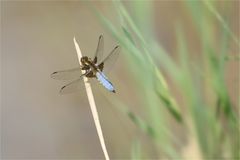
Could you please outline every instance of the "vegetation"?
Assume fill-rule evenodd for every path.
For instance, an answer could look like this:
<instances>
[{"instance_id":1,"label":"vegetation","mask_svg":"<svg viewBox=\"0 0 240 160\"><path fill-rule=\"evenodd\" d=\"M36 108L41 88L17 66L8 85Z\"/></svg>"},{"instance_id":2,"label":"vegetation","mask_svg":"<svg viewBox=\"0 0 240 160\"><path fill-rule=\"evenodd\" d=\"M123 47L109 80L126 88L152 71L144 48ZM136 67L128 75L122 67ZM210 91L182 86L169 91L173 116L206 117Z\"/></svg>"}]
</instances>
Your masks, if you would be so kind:
<instances>
[{"instance_id":1,"label":"vegetation","mask_svg":"<svg viewBox=\"0 0 240 160\"><path fill-rule=\"evenodd\" d=\"M95 9L93 9L102 24L112 35L119 43L124 50L123 53L129 61L129 65L134 72L134 76L138 86L138 90L144 90L137 95L143 105L146 116L143 118L139 115L130 111L131 106L118 99L110 99L125 115L129 117L139 130L150 137L156 149L158 158L189 158L191 150L184 151L196 143L200 155L191 155L198 159L240 158L240 151L239 106L234 106L231 100L225 80L226 72L226 64L239 59L239 53L229 56L229 50L230 44L235 45L240 48L239 37L230 29L229 24L221 15L217 9L218 2L205 0L203 1L183 1L181 2L191 15L192 20L198 33L193 39L198 39L200 48L196 53L189 52L190 48L189 43L186 39L186 31L183 27L183 22L179 21L175 24L175 31L177 51L178 54L174 56L165 50L154 34L153 23L153 5L154 1L137 1L127 2L128 6L134 14L131 15L122 2L116 1L113 2L118 18L118 25L112 23L109 19L100 12ZM146 154L145 155L140 138L133 143L131 155L133 159L148 158L156 158ZM170 89L170 80L179 93L175 94ZM215 30L217 26L221 35L215 36ZM228 3L228 9L231 9L233 3ZM186 139L184 140L178 135L185 135ZM181 129L173 128L173 124ZM193 55L198 56L195 59Z\"/></svg>"}]
</instances>

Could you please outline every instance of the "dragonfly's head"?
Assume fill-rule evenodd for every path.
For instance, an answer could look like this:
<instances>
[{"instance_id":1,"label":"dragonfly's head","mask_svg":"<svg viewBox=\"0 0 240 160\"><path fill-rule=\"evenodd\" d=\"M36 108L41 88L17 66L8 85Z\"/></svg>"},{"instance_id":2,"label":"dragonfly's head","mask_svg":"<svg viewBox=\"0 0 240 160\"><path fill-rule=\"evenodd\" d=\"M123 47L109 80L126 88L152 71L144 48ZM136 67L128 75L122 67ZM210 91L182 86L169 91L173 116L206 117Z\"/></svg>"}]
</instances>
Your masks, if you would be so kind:
<instances>
[{"instance_id":1,"label":"dragonfly's head","mask_svg":"<svg viewBox=\"0 0 240 160\"><path fill-rule=\"evenodd\" d=\"M88 59L90 59L86 56L84 56L81 58L81 62L84 66L84 64L88 64Z\"/></svg>"}]
</instances>

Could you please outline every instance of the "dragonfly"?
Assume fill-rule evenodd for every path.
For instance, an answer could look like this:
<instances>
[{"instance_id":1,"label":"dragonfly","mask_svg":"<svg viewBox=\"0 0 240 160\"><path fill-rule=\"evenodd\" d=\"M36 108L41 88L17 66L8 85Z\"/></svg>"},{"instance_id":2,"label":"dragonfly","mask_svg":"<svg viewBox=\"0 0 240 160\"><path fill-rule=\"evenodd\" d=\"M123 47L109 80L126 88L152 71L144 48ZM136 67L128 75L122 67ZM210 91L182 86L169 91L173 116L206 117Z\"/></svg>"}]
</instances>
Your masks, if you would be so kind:
<instances>
[{"instance_id":1,"label":"dragonfly","mask_svg":"<svg viewBox=\"0 0 240 160\"><path fill-rule=\"evenodd\" d=\"M105 59L101 60L104 50L104 40L103 35L100 35L98 42L97 48L93 59L92 59L87 56L83 56L80 61L81 61L81 65L78 67L71 69L53 72L51 75L51 78L59 80L73 80L73 81L63 86L60 90L60 94L72 93L73 92L82 88L83 84L83 78L84 76L90 79L95 79L105 88L109 91L113 93L115 93L116 92L114 87L110 80L109 80L105 74L107 72L112 68L112 66L115 62L120 52L120 46L118 45L113 49Z\"/></svg>"}]
</instances>

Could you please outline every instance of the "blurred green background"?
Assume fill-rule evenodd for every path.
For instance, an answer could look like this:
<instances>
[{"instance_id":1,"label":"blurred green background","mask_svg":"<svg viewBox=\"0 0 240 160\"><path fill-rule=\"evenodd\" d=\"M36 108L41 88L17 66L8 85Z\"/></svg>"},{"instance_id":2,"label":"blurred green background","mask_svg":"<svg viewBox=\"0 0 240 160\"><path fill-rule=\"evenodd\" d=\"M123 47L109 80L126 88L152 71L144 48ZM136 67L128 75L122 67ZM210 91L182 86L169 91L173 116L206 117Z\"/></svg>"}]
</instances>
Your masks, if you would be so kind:
<instances>
[{"instance_id":1,"label":"blurred green background","mask_svg":"<svg viewBox=\"0 0 240 160\"><path fill-rule=\"evenodd\" d=\"M239 1L192 1L107 1L103 2L69 1L54 2L26 1L19 2L11 1L1 1L1 159L104 159L87 99L85 90L64 96L58 94L59 89L67 82L61 82L51 79L50 75L53 71L73 68L78 65L77 56L73 42L75 36L84 55L90 56L94 55L99 35L103 33L105 40L105 56L111 51L116 44L120 44L122 50L118 59L108 76L116 88L117 94L109 93L98 84L94 84L94 94L110 159L236 159L240 157L239 123L239 50L240 46L239 37Z\"/></svg>"}]
</instances>

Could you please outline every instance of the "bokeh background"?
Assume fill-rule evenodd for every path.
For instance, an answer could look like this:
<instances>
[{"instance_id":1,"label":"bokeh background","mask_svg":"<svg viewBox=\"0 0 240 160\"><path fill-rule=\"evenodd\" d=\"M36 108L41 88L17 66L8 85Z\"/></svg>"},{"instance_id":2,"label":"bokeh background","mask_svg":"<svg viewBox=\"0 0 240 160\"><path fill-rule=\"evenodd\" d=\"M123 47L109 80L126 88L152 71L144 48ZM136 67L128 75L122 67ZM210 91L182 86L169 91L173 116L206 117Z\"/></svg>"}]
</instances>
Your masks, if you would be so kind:
<instances>
[{"instance_id":1,"label":"bokeh background","mask_svg":"<svg viewBox=\"0 0 240 160\"><path fill-rule=\"evenodd\" d=\"M165 109L159 116L155 114L157 118L166 115L165 119L160 124L164 124L169 127L169 131L173 137L167 142L161 141L164 136L157 140L151 137L152 130L147 129L152 123L153 109L148 115L146 110L151 107L151 103L145 103L145 98L161 108L161 99L156 101L150 100L152 88L147 85L141 89L141 85L154 82L145 79L148 71L136 66L135 62L131 63L135 58L130 56L132 48L124 44L125 41L115 34L103 18L104 17L118 29L125 24L123 18L119 16L118 3L114 4L110 1L101 2L95 1L88 3L84 1L63 1L59 2L43 1L1 1L1 159L104 159L87 99L85 90L67 95L59 95L58 91L66 82L57 81L50 78L51 72L72 68L78 66L77 56L73 42L73 37L75 36L84 55L90 56L94 55L99 35L103 33L105 41L105 57L118 44L123 44L121 53L111 72L107 75L116 88L117 94L109 93L96 83L93 90L109 155L113 159L148 158L156 159L170 157L202 159L207 152L202 151L198 140L187 131L196 123L190 123L183 124L174 118ZM202 41L208 42L208 38L202 39L194 13L203 14L207 12L211 19L215 51L221 51L221 38L226 31L217 17L210 11L212 7L207 7L199 12L192 12L193 8L203 4L197 3L187 4L191 1L155 1L149 2L145 1L139 2L135 1L122 3L148 43L152 44L152 40L161 45L177 65L181 62L177 57L178 47L176 28L182 28L189 51L189 60L194 59L193 63L202 70L202 66L197 63L203 50ZM239 1L214 2L214 6L225 22L227 27L236 39L228 38L229 46L226 50L227 54L224 74L227 91L234 111L239 117L239 56L239 39ZM161 68L161 61L154 61L156 67L162 69L163 75L183 117L189 112L182 97L181 90L168 73L167 66ZM171 144L172 139L177 139L178 145L174 144L173 147L177 153L162 149L165 144ZM135 31L125 29L124 30L129 39L133 38L138 44L138 36L130 33ZM149 54L154 60L162 57L150 52L145 52L144 47L141 51ZM205 96L215 103L215 98L212 92ZM222 157L234 158L230 153ZM141 49L141 42L137 45ZM177 112L174 117L179 117ZM149 63L148 59L144 63ZM225 119L222 123L227 123Z\"/></svg>"}]
</instances>

